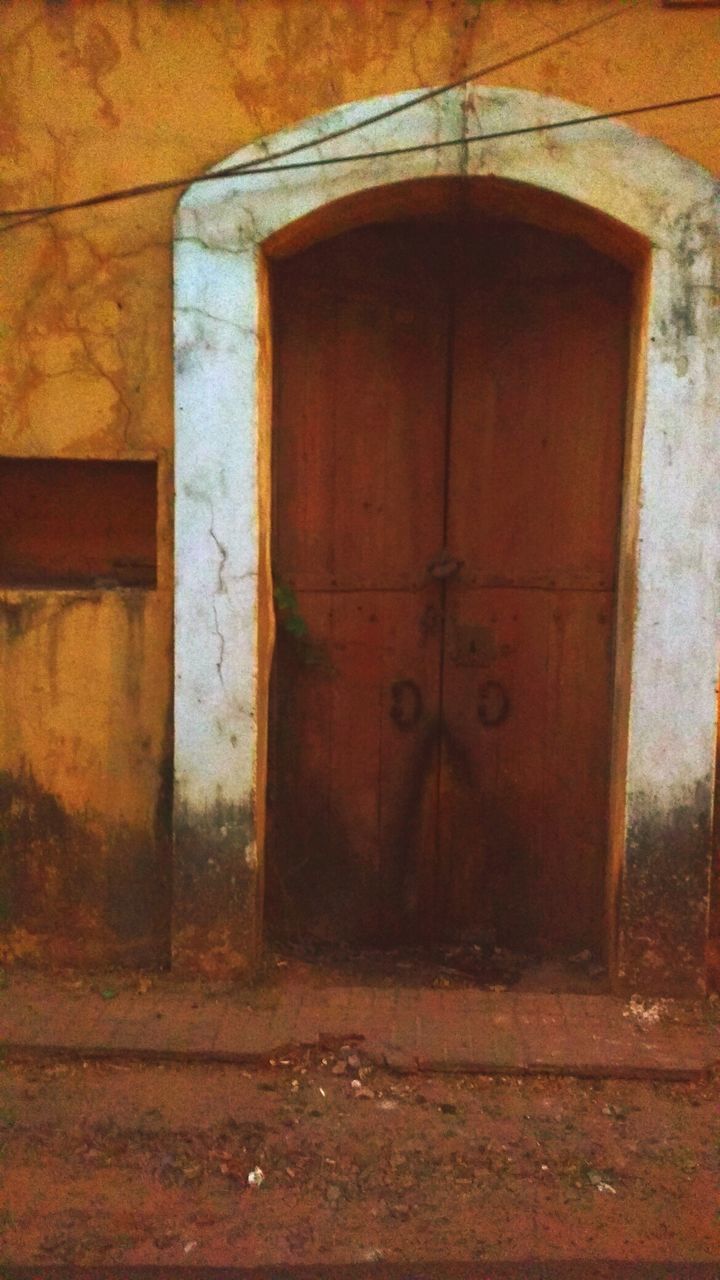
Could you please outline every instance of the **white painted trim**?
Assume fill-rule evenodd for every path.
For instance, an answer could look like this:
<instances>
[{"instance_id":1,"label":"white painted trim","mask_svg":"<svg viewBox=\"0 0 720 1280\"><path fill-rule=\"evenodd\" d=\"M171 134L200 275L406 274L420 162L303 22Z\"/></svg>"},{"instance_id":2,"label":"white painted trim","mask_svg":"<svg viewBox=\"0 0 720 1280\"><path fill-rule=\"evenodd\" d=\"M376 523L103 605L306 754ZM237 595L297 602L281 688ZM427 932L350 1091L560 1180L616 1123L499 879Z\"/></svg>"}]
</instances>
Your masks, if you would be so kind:
<instances>
[{"instance_id":1,"label":"white painted trim","mask_svg":"<svg viewBox=\"0 0 720 1280\"><path fill-rule=\"evenodd\" d=\"M249 174L189 187L178 206L175 233L176 441L175 808L187 821L227 805L253 808L256 800L259 525L258 502L260 351L258 324L262 243L288 225L332 202L360 191L423 177L494 176L556 193L610 217L645 238L651 249L644 420L640 464L640 501L626 793L646 796L660 810L667 810L713 774L717 680L720 433L720 339L714 305L712 262L718 223L717 186L706 171L618 122L600 122L562 130L391 157L262 175ZM385 149L527 126L583 114L579 106L526 91L473 87L460 89L304 153L303 159ZM239 151L220 166L234 165L327 133L413 97L403 94L341 107Z\"/></svg>"}]
</instances>

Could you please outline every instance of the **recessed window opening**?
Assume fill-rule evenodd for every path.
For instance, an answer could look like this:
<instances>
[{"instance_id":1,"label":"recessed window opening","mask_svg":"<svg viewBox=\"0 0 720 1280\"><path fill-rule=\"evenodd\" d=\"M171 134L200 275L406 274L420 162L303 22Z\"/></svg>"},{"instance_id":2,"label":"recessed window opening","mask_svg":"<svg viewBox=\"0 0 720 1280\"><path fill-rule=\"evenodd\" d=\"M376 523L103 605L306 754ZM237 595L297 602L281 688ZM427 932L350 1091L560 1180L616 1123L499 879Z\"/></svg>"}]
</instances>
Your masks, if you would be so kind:
<instances>
[{"instance_id":1,"label":"recessed window opening","mask_svg":"<svg viewBox=\"0 0 720 1280\"><path fill-rule=\"evenodd\" d=\"M138 587L155 588L156 582L157 463L153 461L21 458L0 458L0 586L7 588L56 589Z\"/></svg>"}]
</instances>

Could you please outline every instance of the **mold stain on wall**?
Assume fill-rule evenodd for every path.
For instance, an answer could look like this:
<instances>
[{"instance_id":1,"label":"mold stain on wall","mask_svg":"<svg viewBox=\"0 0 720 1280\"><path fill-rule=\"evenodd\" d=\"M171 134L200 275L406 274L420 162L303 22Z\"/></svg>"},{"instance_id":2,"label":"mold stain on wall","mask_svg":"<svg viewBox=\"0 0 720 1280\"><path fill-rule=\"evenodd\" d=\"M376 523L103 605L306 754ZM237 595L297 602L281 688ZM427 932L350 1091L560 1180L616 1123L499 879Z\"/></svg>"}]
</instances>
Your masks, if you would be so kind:
<instances>
[{"instance_id":1,"label":"mold stain on wall","mask_svg":"<svg viewBox=\"0 0 720 1280\"><path fill-rule=\"evenodd\" d=\"M205 812L196 813L186 809L175 816L174 906L172 924L172 964L176 971L200 971L210 978L232 972L239 976L249 976L259 955L261 882L257 874L253 800L244 806L226 804L219 796L214 805Z\"/></svg>"},{"instance_id":2,"label":"mold stain on wall","mask_svg":"<svg viewBox=\"0 0 720 1280\"><path fill-rule=\"evenodd\" d=\"M712 837L707 816L711 811L708 779L702 779L693 791L669 809L647 796L633 797L632 806L636 816L629 831L627 858L633 865L634 893L625 900L625 966L621 978L630 990L662 990L667 994L686 995L693 982L699 994L705 990L705 973L702 960L707 932L710 886L707 870L707 850Z\"/></svg>"},{"instance_id":3,"label":"mold stain on wall","mask_svg":"<svg viewBox=\"0 0 720 1280\"><path fill-rule=\"evenodd\" d=\"M19 593L0 602L0 636L4 642L2 743L4 764L0 774L0 953L7 959L84 966L111 963L162 966L169 960L170 842L170 728L168 714L167 636L159 625L156 595L139 590L97 591Z\"/></svg>"}]
</instances>

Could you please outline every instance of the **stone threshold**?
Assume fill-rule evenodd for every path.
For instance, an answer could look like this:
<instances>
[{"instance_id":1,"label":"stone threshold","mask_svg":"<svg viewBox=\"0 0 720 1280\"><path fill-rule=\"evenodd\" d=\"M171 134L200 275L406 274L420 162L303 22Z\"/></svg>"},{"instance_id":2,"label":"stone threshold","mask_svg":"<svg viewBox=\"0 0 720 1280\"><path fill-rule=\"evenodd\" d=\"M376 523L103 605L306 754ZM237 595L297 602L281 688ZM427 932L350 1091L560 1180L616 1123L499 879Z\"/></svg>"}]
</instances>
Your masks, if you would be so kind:
<instances>
[{"instance_id":1,"label":"stone threshold","mask_svg":"<svg viewBox=\"0 0 720 1280\"><path fill-rule=\"evenodd\" d=\"M120 977L115 988L107 978L74 982L25 973L12 973L0 996L0 1053L5 1061L64 1058L262 1065L309 1050L339 1050L344 1044L353 1045L364 1061L400 1072L428 1071L503 1074L546 1073L585 1077L697 1080L709 1076L720 1063L720 1006L713 1003L623 999L606 995L570 995L454 989L349 986L225 987Z\"/></svg>"}]
</instances>

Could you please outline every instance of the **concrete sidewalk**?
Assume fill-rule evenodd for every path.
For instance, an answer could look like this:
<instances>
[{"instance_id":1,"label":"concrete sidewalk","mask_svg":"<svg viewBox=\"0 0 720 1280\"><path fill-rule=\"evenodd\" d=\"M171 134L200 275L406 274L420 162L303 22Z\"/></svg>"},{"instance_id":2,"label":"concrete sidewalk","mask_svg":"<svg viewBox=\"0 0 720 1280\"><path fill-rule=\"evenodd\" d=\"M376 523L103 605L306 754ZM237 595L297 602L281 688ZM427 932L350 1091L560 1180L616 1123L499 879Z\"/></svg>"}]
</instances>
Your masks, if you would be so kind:
<instances>
[{"instance_id":1,"label":"concrete sidewalk","mask_svg":"<svg viewBox=\"0 0 720 1280\"><path fill-rule=\"evenodd\" d=\"M128 976L75 980L12 971L0 996L0 1049L6 1060L64 1056L160 1061L264 1063L306 1048L338 1048L345 1043L356 1044L364 1060L401 1071L462 1071L495 1074L544 1073L613 1078L698 1079L720 1064L720 1009L716 1003L625 1002L614 997L362 986L231 988L215 989L196 983L184 985L163 975L151 981Z\"/></svg>"}]
</instances>

